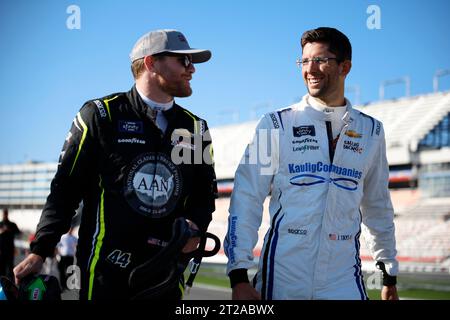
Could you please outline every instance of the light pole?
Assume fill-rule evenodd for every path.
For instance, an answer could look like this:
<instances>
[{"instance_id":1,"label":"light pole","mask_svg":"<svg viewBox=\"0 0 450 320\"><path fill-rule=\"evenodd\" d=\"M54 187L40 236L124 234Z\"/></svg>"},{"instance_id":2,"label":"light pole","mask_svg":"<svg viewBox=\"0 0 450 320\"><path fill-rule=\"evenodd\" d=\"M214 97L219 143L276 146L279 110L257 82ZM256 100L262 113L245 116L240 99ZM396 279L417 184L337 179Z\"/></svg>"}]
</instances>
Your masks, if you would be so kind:
<instances>
[{"instance_id":1,"label":"light pole","mask_svg":"<svg viewBox=\"0 0 450 320\"><path fill-rule=\"evenodd\" d=\"M433 78L433 90L435 93L439 91L439 78L448 75L450 75L450 69L442 69L444 70L440 70L436 71L436 72Z\"/></svg>"},{"instance_id":2,"label":"light pole","mask_svg":"<svg viewBox=\"0 0 450 320\"><path fill-rule=\"evenodd\" d=\"M379 90L379 98L380 100L384 100L385 88L386 86L401 83L405 83L405 96L408 97L410 96L410 78L409 76L405 76L397 79L383 81L380 85Z\"/></svg>"}]
</instances>

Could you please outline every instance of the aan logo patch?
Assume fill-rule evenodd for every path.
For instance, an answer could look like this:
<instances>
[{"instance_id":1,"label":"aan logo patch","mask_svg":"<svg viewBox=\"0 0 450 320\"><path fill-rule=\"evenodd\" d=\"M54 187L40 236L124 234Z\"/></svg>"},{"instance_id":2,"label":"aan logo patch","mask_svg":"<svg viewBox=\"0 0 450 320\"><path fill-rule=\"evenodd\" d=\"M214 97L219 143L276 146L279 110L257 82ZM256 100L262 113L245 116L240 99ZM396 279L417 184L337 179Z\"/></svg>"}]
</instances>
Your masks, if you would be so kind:
<instances>
[{"instance_id":1,"label":"aan logo patch","mask_svg":"<svg viewBox=\"0 0 450 320\"><path fill-rule=\"evenodd\" d=\"M125 181L125 197L129 205L136 211L145 216L152 218L159 218L164 217L170 214L176 206L181 194L182 188L182 179L179 170L167 156L161 153L145 153L134 159Z\"/></svg>"}]
</instances>

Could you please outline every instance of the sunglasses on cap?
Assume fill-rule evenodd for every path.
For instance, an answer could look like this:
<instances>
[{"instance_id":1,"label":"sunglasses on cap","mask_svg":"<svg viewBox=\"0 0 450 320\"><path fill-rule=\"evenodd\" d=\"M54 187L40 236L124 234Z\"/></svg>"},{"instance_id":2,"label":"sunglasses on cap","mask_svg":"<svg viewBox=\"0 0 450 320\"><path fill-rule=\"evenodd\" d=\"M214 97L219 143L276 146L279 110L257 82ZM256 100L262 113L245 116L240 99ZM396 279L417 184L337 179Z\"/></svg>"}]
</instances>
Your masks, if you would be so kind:
<instances>
[{"instance_id":1,"label":"sunglasses on cap","mask_svg":"<svg viewBox=\"0 0 450 320\"><path fill-rule=\"evenodd\" d=\"M166 57L164 56L176 57L178 62L183 66L186 68L188 68L192 63L192 58L188 55L177 54L171 53L167 53L166 52L162 53L153 55L156 57Z\"/></svg>"}]
</instances>

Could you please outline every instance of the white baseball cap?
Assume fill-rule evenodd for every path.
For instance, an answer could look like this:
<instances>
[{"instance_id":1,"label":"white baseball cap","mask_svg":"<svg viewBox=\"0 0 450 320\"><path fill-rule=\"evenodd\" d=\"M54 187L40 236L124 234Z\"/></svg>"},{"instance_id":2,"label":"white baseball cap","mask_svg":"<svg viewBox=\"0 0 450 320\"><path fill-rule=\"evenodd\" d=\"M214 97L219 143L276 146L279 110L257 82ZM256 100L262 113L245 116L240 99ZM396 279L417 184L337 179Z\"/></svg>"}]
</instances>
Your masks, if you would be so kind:
<instances>
[{"instance_id":1,"label":"white baseball cap","mask_svg":"<svg viewBox=\"0 0 450 320\"><path fill-rule=\"evenodd\" d=\"M135 44L130 54L131 62L144 57L161 53L190 54L192 57L192 63L200 63L208 61L211 57L211 51L202 49L194 49L190 47L188 41L182 33L176 30L165 29L161 30L152 31L142 36Z\"/></svg>"}]
</instances>

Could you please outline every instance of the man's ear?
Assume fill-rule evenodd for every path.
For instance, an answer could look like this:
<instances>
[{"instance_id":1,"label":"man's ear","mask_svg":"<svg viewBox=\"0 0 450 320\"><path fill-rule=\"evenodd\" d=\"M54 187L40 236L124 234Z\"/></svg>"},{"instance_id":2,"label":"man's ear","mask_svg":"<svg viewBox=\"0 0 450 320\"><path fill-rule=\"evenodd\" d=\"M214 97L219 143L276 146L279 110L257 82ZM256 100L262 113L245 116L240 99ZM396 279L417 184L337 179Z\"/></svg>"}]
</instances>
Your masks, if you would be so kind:
<instances>
[{"instance_id":1,"label":"man's ear","mask_svg":"<svg viewBox=\"0 0 450 320\"><path fill-rule=\"evenodd\" d=\"M352 62L349 60L344 60L339 66L340 70L340 74L344 76L347 76L350 71L352 66Z\"/></svg>"},{"instance_id":2,"label":"man's ear","mask_svg":"<svg viewBox=\"0 0 450 320\"><path fill-rule=\"evenodd\" d=\"M154 71L154 65L155 59L151 56L145 56L144 59L144 64L147 71L152 72Z\"/></svg>"}]
</instances>

